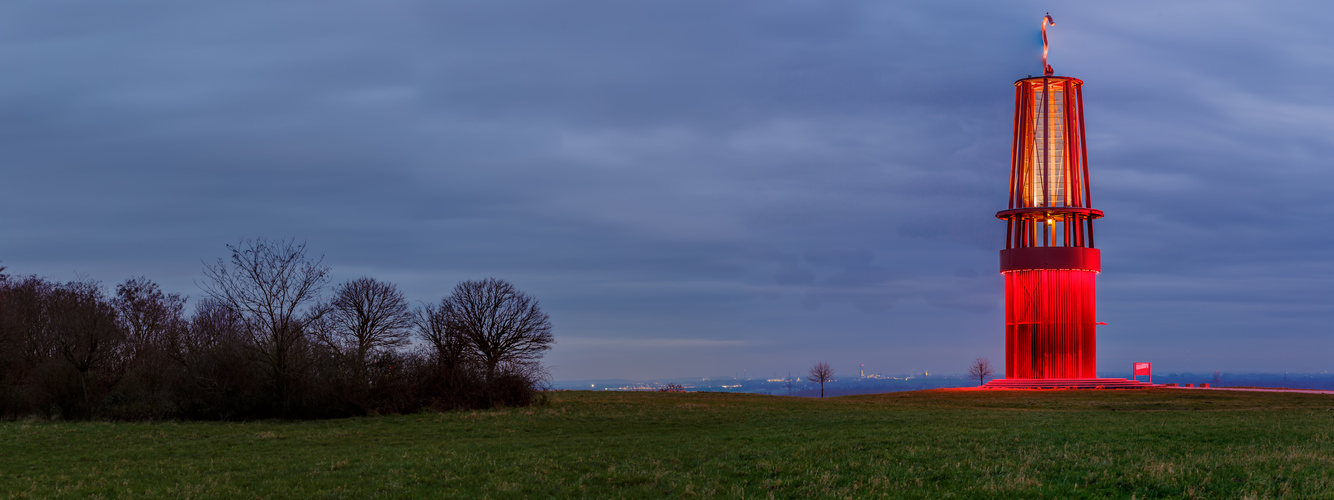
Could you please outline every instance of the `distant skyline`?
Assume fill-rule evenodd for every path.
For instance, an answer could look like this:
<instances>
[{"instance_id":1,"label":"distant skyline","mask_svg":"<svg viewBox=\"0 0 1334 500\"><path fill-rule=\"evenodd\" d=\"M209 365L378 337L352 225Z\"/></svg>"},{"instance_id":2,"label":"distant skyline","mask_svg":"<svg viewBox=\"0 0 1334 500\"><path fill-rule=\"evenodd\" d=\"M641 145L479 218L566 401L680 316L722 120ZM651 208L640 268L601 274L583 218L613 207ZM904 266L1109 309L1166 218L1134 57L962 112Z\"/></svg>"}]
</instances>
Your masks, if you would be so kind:
<instances>
[{"instance_id":1,"label":"distant skyline","mask_svg":"<svg viewBox=\"0 0 1334 500\"><path fill-rule=\"evenodd\" d=\"M1334 61L1333 6L1318 2L1119 2L1114 4L807 2L430 1L352 2L28 2L0 4L0 147L6 192L0 199L0 266L63 281L86 275L109 286L139 274L198 301L203 260L214 261L239 239L295 237L332 266L335 282L367 275L397 283L414 302L439 301L459 280L500 277L542 300L558 343L544 360L556 380L798 374L822 360L840 373L963 373L976 356L1003 362L1002 282L996 268L1005 225L992 215L1005 207L1015 79L1041 73L1040 18L1051 10L1051 63L1057 74L1083 78L1093 205L1107 214L1095 227L1104 262L1098 288L1099 372L1126 372L1132 361L1152 361L1156 373L1334 370L1334 167Z\"/></svg>"}]
</instances>

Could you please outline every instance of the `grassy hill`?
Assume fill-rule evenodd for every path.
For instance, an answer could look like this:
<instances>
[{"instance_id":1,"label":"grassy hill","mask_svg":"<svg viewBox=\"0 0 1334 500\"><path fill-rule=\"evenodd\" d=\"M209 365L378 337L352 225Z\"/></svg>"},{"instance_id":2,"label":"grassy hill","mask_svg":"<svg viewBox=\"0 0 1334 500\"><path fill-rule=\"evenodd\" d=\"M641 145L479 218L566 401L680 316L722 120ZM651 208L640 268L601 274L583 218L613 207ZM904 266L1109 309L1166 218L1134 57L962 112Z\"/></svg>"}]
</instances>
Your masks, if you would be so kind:
<instances>
[{"instance_id":1,"label":"grassy hill","mask_svg":"<svg viewBox=\"0 0 1334 500\"><path fill-rule=\"evenodd\" d=\"M1132 391L929 391L819 399L712 393L557 392L546 407L302 422L244 422L75 423L24 421L0 423L0 492L3 496L264 497L624 497L701 496L802 498L813 497L1131 497L1328 497L1334 495L1334 396L1160 389Z\"/></svg>"}]
</instances>

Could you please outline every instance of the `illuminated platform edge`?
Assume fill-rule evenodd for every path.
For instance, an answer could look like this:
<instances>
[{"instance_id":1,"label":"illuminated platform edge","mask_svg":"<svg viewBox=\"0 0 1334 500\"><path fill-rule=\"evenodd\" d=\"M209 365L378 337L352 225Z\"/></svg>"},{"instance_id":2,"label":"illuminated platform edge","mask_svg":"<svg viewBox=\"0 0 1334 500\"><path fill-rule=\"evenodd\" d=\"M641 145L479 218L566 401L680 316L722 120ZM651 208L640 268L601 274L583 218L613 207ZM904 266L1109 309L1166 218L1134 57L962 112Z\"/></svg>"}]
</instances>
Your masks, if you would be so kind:
<instances>
[{"instance_id":1,"label":"illuminated platform edge","mask_svg":"<svg viewBox=\"0 0 1334 500\"><path fill-rule=\"evenodd\" d=\"M1159 387L1165 387L1161 384L1152 384L1145 382L1121 378L1079 378L1023 379L994 379L981 387L985 389L1135 389Z\"/></svg>"}]
</instances>

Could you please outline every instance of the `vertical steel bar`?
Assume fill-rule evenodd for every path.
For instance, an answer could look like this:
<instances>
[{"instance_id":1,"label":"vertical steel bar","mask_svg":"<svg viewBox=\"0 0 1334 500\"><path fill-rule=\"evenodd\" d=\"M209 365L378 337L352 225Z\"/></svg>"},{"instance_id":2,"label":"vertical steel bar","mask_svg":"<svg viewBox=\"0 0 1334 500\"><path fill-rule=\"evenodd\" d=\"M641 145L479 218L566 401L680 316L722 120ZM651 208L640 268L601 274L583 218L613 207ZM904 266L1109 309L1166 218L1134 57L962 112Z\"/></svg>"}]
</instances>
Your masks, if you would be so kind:
<instances>
[{"instance_id":1,"label":"vertical steel bar","mask_svg":"<svg viewBox=\"0 0 1334 500\"><path fill-rule=\"evenodd\" d=\"M1071 206L1072 196L1072 177L1070 173L1072 164L1071 160L1073 143L1071 139L1072 134L1071 92L1071 80L1064 82L1062 97L1063 104L1062 115L1062 128L1063 146L1062 150L1063 194L1063 206Z\"/></svg>"},{"instance_id":2,"label":"vertical steel bar","mask_svg":"<svg viewBox=\"0 0 1334 500\"><path fill-rule=\"evenodd\" d=\"M1073 148L1069 155L1072 161L1070 171L1073 176L1070 185L1076 201L1068 206L1087 207L1083 196L1084 192L1083 188L1084 180L1082 173L1082 163L1081 159L1085 149L1084 137L1077 131L1081 130L1080 125L1082 118L1078 112L1072 112L1068 109L1069 117L1068 126L1070 133L1074 138L1073 144L1066 146ZM1078 100L1077 90L1078 84L1072 79L1069 83L1070 87L1070 102L1074 110L1082 110L1082 101Z\"/></svg>"},{"instance_id":3,"label":"vertical steel bar","mask_svg":"<svg viewBox=\"0 0 1334 500\"><path fill-rule=\"evenodd\" d=\"M1092 216L1088 221L1088 248L1096 248L1094 239L1093 222Z\"/></svg>"},{"instance_id":4,"label":"vertical steel bar","mask_svg":"<svg viewBox=\"0 0 1334 500\"><path fill-rule=\"evenodd\" d=\"M1016 208L1015 204L1016 178L1017 170L1021 161L1021 148L1022 124L1024 111L1021 106L1022 102L1023 90L1025 86L1022 82L1016 82L1015 111L1015 116L1013 122L1014 129L1012 132L1012 164L1010 176L1009 205L1009 209Z\"/></svg>"},{"instance_id":5,"label":"vertical steel bar","mask_svg":"<svg viewBox=\"0 0 1334 500\"><path fill-rule=\"evenodd\" d=\"M1049 174L1048 170L1050 133L1050 119L1048 79L1044 76L1043 80L1042 99L1041 117L1043 130L1042 135L1042 169L1040 182L1042 183L1043 202L1043 206L1050 206L1050 199L1048 195Z\"/></svg>"},{"instance_id":6,"label":"vertical steel bar","mask_svg":"<svg viewBox=\"0 0 1334 500\"><path fill-rule=\"evenodd\" d=\"M1032 84L1026 86L1023 135L1021 139L1021 175L1020 179L1021 185L1018 195L1020 207L1031 206L1036 198L1035 193L1028 192L1031 188L1032 180L1036 175L1035 164L1037 160L1033 149L1036 139L1036 115L1033 108L1036 104L1032 93ZM1023 197L1027 195L1027 200Z\"/></svg>"},{"instance_id":7,"label":"vertical steel bar","mask_svg":"<svg viewBox=\"0 0 1334 500\"><path fill-rule=\"evenodd\" d=\"M1082 182L1084 190L1084 202L1086 207L1092 208L1089 182L1087 148L1082 149L1083 163L1082 167L1083 171L1083 177ZM1079 124L1080 128L1079 133L1081 144L1085 141L1086 137L1085 130L1085 123L1082 104L1082 86L1079 86L1078 90L1079 100ZM1090 221L1090 248L1092 245L1092 241L1091 218Z\"/></svg>"},{"instance_id":8,"label":"vertical steel bar","mask_svg":"<svg viewBox=\"0 0 1334 500\"><path fill-rule=\"evenodd\" d=\"M1084 246L1083 219L1080 214L1075 214L1074 219L1075 226L1076 230L1076 241L1075 246L1082 247Z\"/></svg>"}]
</instances>

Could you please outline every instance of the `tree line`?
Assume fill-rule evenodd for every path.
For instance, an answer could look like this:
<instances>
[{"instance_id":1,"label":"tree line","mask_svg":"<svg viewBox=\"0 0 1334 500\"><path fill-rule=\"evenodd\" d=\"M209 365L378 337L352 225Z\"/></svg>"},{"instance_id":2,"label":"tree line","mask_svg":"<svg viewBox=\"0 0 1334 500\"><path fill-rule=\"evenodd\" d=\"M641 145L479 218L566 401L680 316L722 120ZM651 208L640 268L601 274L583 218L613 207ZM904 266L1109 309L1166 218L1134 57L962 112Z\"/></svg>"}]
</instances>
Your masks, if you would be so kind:
<instances>
[{"instance_id":1,"label":"tree line","mask_svg":"<svg viewBox=\"0 0 1334 500\"><path fill-rule=\"evenodd\" d=\"M330 286L330 267L308 255L304 242L255 239L228 246L230 258L204 264L203 297L187 315L185 296L164 292L148 278L134 277L117 284L109 294L97 281L79 280L62 283L35 276L13 276L0 269L0 417L39 416L70 419L193 419L320 418L372 414L528 405L536 402L544 375L539 360L554 342L551 323L536 299L502 280L492 278L458 283L441 301L412 307L394 284L366 276Z\"/></svg>"}]
</instances>

